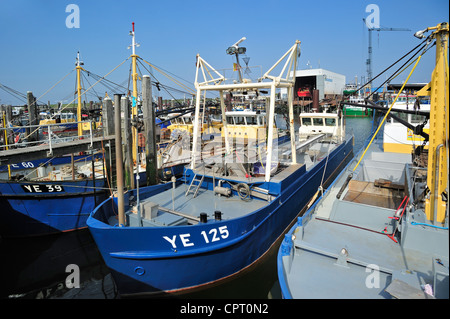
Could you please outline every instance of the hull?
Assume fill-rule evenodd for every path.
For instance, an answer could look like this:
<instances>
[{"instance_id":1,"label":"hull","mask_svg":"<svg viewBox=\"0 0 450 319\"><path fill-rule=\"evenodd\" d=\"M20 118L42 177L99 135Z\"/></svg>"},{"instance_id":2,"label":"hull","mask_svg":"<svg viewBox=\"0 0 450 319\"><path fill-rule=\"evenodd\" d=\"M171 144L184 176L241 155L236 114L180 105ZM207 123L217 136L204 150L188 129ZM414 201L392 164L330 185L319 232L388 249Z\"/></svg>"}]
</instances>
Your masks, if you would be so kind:
<instances>
[{"instance_id":1,"label":"hull","mask_svg":"<svg viewBox=\"0 0 450 319\"><path fill-rule=\"evenodd\" d=\"M0 236L5 237L19 237L45 235L75 230L86 227L86 220L94 207L108 197L108 193L104 190L95 190L95 188L105 188L106 184L103 178L93 182L92 180L76 181L21 182L0 181L0 212L2 223L0 223Z\"/></svg>"},{"instance_id":2,"label":"hull","mask_svg":"<svg viewBox=\"0 0 450 319\"><path fill-rule=\"evenodd\" d=\"M9 165L9 169L13 172L17 170L23 170L34 169L42 165L46 164L50 164L54 166L69 164L71 163L71 156L63 156L61 157L57 157L53 158L49 163L49 158L44 158L40 159L17 163ZM74 157L74 162L85 161L91 161L91 155L79 155ZM0 165L0 174L8 171L8 165ZM100 153L93 156L95 159L99 159L102 157Z\"/></svg>"},{"instance_id":3,"label":"hull","mask_svg":"<svg viewBox=\"0 0 450 319\"><path fill-rule=\"evenodd\" d=\"M347 117L367 117L372 116L372 109L360 107L352 106L345 105L347 106L344 106L344 116Z\"/></svg>"},{"instance_id":4,"label":"hull","mask_svg":"<svg viewBox=\"0 0 450 319\"><path fill-rule=\"evenodd\" d=\"M54 133L70 132L77 131L78 129L78 124L76 123L65 123L62 125L56 126L52 126L51 132ZM47 128L44 126L42 130L42 132L44 135L48 135L48 128Z\"/></svg>"},{"instance_id":5,"label":"hull","mask_svg":"<svg viewBox=\"0 0 450 319\"><path fill-rule=\"evenodd\" d=\"M415 145L425 144L425 148L428 149L428 142L422 136L414 134L411 129L404 126L399 123L386 123L384 127L383 149L387 152L398 153L411 154L414 150ZM429 133L429 128L424 128L424 133Z\"/></svg>"},{"instance_id":6,"label":"hull","mask_svg":"<svg viewBox=\"0 0 450 319\"><path fill-rule=\"evenodd\" d=\"M99 176L101 170L97 164L95 181L89 178L72 179L70 172L61 174L61 169L71 165L71 156L54 157L50 162L47 158L13 164L9 165L12 181L8 177L8 165L0 166L0 217L2 221L0 225L0 236L4 238L11 238L50 235L87 228L86 221L93 209L110 195L109 185L103 175ZM80 173L87 176L92 175L91 165L92 155L80 155L73 158L74 162L80 164L87 163L88 169L84 169L82 164L78 168L76 176ZM139 182L141 186L146 185L146 170L139 172L139 179L135 176L135 183ZM94 159L101 159L103 154L94 154ZM16 176L24 176L28 179L18 181ZM44 174L39 173L36 168L45 168ZM180 170L174 170L177 174Z\"/></svg>"},{"instance_id":7,"label":"hull","mask_svg":"<svg viewBox=\"0 0 450 319\"><path fill-rule=\"evenodd\" d=\"M250 266L263 256L283 233L316 192L322 180L326 180L336 173L352 154L352 137L333 150L328 161L322 160L308 170L303 165L282 179L257 185L266 187L273 196L270 202L263 201L257 208L242 216L225 220L211 220L193 225L149 227L115 227L110 225L117 208L115 199L109 198L93 211L87 222L89 228L106 264L111 272L122 296L178 292L192 289L227 278ZM166 191L170 197L171 183L143 188L139 195L142 200ZM250 204L238 199L236 203L238 209ZM191 170L186 170L186 177L189 181L194 177ZM205 179L204 184L212 190L212 180ZM210 201L208 213L212 213L215 209L214 204ZM134 192L126 194L125 204L131 196L136 197ZM167 220L168 225L176 225L177 220ZM183 176L177 183L182 183Z\"/></svg>"}]
</instances>

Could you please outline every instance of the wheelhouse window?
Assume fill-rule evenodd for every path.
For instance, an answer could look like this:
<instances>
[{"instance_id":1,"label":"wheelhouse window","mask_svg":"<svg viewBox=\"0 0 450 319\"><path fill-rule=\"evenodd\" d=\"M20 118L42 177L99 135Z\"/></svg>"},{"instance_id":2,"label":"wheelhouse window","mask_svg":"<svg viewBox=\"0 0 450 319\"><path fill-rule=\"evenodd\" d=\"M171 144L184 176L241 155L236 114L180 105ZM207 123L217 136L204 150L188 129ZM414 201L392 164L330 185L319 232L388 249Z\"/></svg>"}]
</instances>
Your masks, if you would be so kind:
<instances>
[{"instance_id":1,"label":"wheelhouse window","mask_svg":"<svg viewBox=\"0 0 450 319\"><path fill-rule=\"evenodd\" d=\"M302 125L309 126L313 125L312 124L312 122L311 118L302 118Z\"/></svg>"},{"instance_id":2,"label":"wheelhouse window","mask_svg":"<svg viewBox=\"0 0 450 319\"><path fill-rule=\"evenodd\" d=\"M243 116L238 116L234 118L235 120L235 124L240 125L245 125L245 120Z\"/></svg>"},{"instance_id":3,"label":"wheelhouse window","mask_svg":"<svg viewBox=\"0 0 450 319\"><path fill-rule=\"evenodd\" d=\"M261 115L260 115L258 116L257 117L257 124L261 126L264 126L266 121L266 120L265 116Z\"/></svg>"},{"instance_id":4,"label":"wheelhouse window","mask_svg":"<svg viewBox=\"0 0 450 319\"><path fill-rule=\"evenodd\" d=\"M323 126L323 119L321 118L313 118L313 122L314 126Z\"/></svg>"},{"instance_id":5,"label":"wheelhouse window","mask_svg":"<svg viewBox=\"0 0 450 319\"><path fill-rule=\"evenodd\" d=\"M325 125L328 126L336 126L336 119L334 118L325 118Z\"/></svg>"},{"instance_id":6,"label":"wheelhouse window","mask_svg":"<svg viewBox=\"0 0 450 319\"><path fill-rule=\"evenodd\" d=\"M245 118L246 120L247 125L255 125L259 124L257 122L257 118L254 116L248 116Z\"/></svg>"},{"instance_id":7,"label":"wheelhouse window","mask_svg":"<svg viewBox=\"0 0 450 319\"><path fill-rule=\"evenodd\" d=\"M233 117L232 116L228 116L226 118L226 122L229 124L233 124L231 125L235 124L234 121Z\"/></svg>"}]
</instances>

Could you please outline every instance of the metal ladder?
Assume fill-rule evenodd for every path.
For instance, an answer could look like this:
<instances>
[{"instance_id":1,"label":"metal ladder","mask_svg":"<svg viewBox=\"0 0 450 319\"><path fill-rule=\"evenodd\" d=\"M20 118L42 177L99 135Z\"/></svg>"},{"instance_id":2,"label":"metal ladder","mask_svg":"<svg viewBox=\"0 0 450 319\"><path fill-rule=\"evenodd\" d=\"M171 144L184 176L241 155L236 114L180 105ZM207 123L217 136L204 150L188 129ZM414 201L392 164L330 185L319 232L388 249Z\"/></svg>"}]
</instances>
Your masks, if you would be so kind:
<instances>
[{"instance_id":1,"label":"metal ladder","mask_svg":"<svg viewBox=\"0 0 450 319\"><path fill-rule=\"evenodd\" d=\"M185 196L188 196L189 192L190 192L191 188L196 187L194 193L193 197L195 198L197 195L198 191L201 186L204 179L204 175L201 176L201 179L197 179L197 174L195 174L194 177L191 182L188 189L187 190L185 194ZM195 182L200 182L197 184L193 183Z\"/></svg>"}]
</instances>

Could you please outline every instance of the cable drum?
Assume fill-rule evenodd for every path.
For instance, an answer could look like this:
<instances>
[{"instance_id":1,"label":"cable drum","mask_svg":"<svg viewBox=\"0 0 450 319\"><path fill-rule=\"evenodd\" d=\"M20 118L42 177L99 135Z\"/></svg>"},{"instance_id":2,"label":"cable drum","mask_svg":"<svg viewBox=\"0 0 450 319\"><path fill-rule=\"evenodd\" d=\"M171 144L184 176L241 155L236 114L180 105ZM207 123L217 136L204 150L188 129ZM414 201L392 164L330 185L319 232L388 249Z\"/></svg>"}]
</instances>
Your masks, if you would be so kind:
<instances>
[{"instance_id":1,"label":"cable drum","mask_svg":"<svg viewBox=\"0 0 450 319\"><path fill-rule=\"evenodd\" d=\"M238 194L241 199L244 200L248 198L250 194L250 187L245 183L239 183L236 188Z\"/></svg>"}]
</instances>

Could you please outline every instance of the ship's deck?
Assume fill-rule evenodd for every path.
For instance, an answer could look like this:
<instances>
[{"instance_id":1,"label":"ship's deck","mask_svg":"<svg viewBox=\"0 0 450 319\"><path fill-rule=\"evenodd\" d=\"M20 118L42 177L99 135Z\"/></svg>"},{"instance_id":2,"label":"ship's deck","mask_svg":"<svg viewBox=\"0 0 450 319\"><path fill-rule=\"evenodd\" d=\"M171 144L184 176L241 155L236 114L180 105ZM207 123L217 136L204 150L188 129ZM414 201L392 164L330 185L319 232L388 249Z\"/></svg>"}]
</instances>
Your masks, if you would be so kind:
<instances>
[{"instance_id":1,"label":"ship's deck","mask_svg":"<svg viewBox=\"0 0 450 319\"><path fill-rule=\"evenodd\" d=\"M200 188L196 197L193 197L193 189L186 197L185 193L190 185L182 184L173 189L173 202L172 199L172 191L168 191L157 194L146 199L146 202L158 203L160 207L182 213L191 217L190 223L199 218L199 214L203 212L207 214L208 218L214 218L214 211L221 211L223 220L240 217L260 208L267 205L267 201L255 198L248 200L242 200L236 195L228 197L215 195L213 191ZM156 223L159 223L158 220L164 220L163 215L168 213L160 211L157 217L152 220Z\"/></svg>"},{"instance_id":2,"label":"ship's deck","mask_svg":"<svg viewBox=\"0 0 450 319\"><path fill-rule=\"evenodd\" d=\"M198 190L198 194L193 196L196 190L196 186L191 187L187 196L185 195L189 188L189 179L185 183L182 176L183 183L174 188L149 197L140 199L140 212L143 226L169 226L195 224L199 222L200 213L206 213L208 219L214 218L214 211L220 211L222 220L237 218L248 214L265 206L274 198L274 194L269 194L267 190L252 187L250 195L243 200L235 193L229 197L218 194L202 185ZM330 153L339 145L328 141L315 141L311 143L306 142L298 143L297 156L297 163L292 163L290 156L283 156L290 147L290 142L282 144L277 148L279 164L276 171L271 178L271 182L280 182L305 165L307 170ZM231 163L226 165L220 164L199 164L194 172L198 181L202 175L208 176L210 184L213 179L216 186L222 185L228 187L232 184L235 191L238 183L263 183L265 178L261 176L246 177L245 165L237 163ZM139 222L136 205L127 213L129 226L138 226ZM226 169L227 175L223 176Z\"/></svg>"},{"instance_id":3,"label":"ship's deck","mask_svg":"<svg viewBox=\"0 0 450 319\"><path fill-rule=\"evenodd\" d=\"M392 153L380 153L380 145L374 144L367 153L365 159L355 171L352 182L357 182L352 191L347 187L338 200L336 196L355 165L355 160L336 182L322 201L318 203L310 220L306 218L302 226L295 228L293 239L294 252L290 255L282 257L284 275L293 298L339 298L369 299L398 297L403 298L427 298L419 287L427 283L433 283L433 276L441 272L436 263L437 258L448 263L448 257L430 249L421 249L428 244L418 245L411 241L412 235L422 238L446 238L438 234L438 229L411 225L411 220L405 218L399 228L392 218L400 205L397 200L406 197L407 183L404 190L398 189L398 183L405 183L405 164L410 156L400 153L401 159ZM375 190L366 189L366 184L372 184L378 178L389 178L395 189L374 194ZM383 205L374 206L374 199L379 199ZM448 296L448 267L447 269L447 298ZM411 218L417 218L419 212Z\"/></svg>"}]
</instances>

